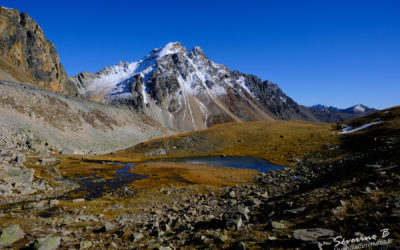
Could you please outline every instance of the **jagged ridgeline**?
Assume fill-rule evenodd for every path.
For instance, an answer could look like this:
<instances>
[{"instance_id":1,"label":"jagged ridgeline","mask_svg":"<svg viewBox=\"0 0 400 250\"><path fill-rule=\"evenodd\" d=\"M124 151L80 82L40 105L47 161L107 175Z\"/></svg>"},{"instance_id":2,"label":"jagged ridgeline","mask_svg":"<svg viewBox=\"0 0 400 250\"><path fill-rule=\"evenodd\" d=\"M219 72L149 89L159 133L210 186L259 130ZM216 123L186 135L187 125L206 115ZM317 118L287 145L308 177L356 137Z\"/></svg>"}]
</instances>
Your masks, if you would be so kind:
<instances>
[{"instance_id":1,"label":"jagged ridgeline","mask_svg":"<svg viewBox=\"0 0 400 250\"><path fill-rule=\"evenodd\" d=\"M81 73L71 78L78 88L81 94L91 99L108 103L124 103L144 112L151 117L165 126L180 131L203 129L212 125L223 122L256 121L265 121L278 119L317 120L306 107L301 106L284 94L278 86L268 81L263 81L255 76L229 70L226 66L212 62L203 52L201 48L195 47L190 51L178 42L173 42L153 51L138 62L128 63L123 62L111 67L107 67L95 74L89 73Z\"/></svg>"},{"instance_id":2,"label":"jagged ridgeline","mask_svg":"<svg viewBox=\"0 0 400 250\"><path fill-rule=\"evenodd\" d=\"M18 82L37 86L60 93L74 95L77 93L76 88L69 82L66 74L64 68L59 61L59 57L55 47L45 36L40 26L27 13L20 13L15 9L10 9L0 6L0 80L7 81Z\"/></svg>"}]
</instances>

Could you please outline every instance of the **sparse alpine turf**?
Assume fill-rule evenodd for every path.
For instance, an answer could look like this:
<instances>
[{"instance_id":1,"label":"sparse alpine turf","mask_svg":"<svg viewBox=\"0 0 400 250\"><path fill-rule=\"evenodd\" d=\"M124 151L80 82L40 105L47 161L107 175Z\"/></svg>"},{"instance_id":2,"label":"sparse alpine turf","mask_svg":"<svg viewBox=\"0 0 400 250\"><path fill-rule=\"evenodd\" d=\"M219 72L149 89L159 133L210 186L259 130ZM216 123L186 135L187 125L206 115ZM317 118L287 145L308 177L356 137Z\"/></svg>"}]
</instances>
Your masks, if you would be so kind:
<instances>
[{"instance_id":1,"label":"sparse alpine turf","mask_svg":"<svg viewBox=\"0 0 400 250\"><path fill-rule=\"evenodd\" d=\"M257 158L263 158L277 165L294 166L294 158L301 158L314 152L323 149L327 149L338 143L338 136L333 133L334 129L334 125L328 124L297 121L273 121L269 122L259 122L229 123L217 125L205 130L181 134L174 136L151 140L121 151L115 152L110 155L97 156L93 159L102 159L128 161L141 161L160 158L170 158L192 156L223 155L244 156L251 156Z\"/></svg>"}]
</instances>

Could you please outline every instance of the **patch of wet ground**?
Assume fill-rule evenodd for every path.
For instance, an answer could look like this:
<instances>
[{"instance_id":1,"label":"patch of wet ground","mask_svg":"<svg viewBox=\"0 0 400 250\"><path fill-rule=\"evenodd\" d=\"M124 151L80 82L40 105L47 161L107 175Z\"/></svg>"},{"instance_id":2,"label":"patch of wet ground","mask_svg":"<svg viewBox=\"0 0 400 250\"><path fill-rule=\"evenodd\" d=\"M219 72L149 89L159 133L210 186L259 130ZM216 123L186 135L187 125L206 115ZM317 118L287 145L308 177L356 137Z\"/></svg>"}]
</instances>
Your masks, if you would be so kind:
<instances>
[{"instance_id":1,"label":"patch of wet ground","mask_svg":"<svg viewBox=\"0 0 400 250\"><path fill-rule=\"evenodd\" d=\"M134 181L149 177L147 176L128 172L130 171L128 170L136 164L132 163L108 162L100 162L104 164L123 165L124 167L117 169L115 175L110 179L101 178L95 174L87 176L75 175L73 181L79 184L79 187L57 198L60 199L70 199L83 198L86 200L91 200L101 198L106 192L110 192L118 190L124 187Z\"/></svg>"},{"instance_id":2,"label":"patch of wet ground","mask_svg":"<svg viewBox=\"0 0 400 250\"><path fill-rule=\"evenodd\" d=\"M135 163L108 162L106 161L89 161L87 162L108 165L123 165L124 167L117 169L115 175L109 179L101 177L95 174L89 175L76 175L71 180L79 185L79 187L56 198L60 199L70 199L83 198L86 200L91 200L101 198L105 193L109 193L121 189L134 181L149 177L148 176L129 172L131 167L135 166ZM221 166L237 168L243 168L254 169L260 172L267 172L270 170L281 170L287 167L275 165L266 160L250 157L224 156L205 156L203 157L190 157L166 159L160 159L155 161L174 162L181 162L191 164L207 164L217 166ZM184 179L178 175L174 175L170 179L187 184L197 184L195 183Z\"/></svg>"}]
</instances>

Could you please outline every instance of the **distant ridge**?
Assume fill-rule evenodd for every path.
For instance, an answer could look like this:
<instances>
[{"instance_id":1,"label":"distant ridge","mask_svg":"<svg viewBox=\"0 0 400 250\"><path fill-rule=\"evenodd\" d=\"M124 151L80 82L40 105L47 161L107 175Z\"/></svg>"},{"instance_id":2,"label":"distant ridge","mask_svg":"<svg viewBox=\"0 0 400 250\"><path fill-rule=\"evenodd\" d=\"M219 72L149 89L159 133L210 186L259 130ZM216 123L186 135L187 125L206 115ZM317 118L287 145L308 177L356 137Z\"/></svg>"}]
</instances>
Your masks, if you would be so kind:
<instances>
[{"instance_id":1,"label":"distant ridge","mask_svg":"<svg viewBox=\"0 0 400 250\"><path fill-rule=\"evenodd\" d=\"M323 122L339 122L348 120L365 116L378 111L377 109L367 107L367 106L360 104L355 105L345 109L340 109L335 107L318 104L313 106L309 107L310 110L317 119Z\"/></svg>"}]
</instances>

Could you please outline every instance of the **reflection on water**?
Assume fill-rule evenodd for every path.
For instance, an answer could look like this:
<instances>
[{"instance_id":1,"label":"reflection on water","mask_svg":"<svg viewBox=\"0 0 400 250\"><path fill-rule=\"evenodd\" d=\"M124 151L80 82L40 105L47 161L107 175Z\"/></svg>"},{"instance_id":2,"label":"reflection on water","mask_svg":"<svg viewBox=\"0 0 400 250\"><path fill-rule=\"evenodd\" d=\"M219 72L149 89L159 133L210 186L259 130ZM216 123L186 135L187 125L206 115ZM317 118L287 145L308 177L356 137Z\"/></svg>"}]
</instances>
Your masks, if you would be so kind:
<instances>
[{"instance_id":1,"label":"reflection on water","mask_svg":"<svg viewBox=\"0 0 400 250\"><path fill-rule=\"evenodd\" d=\"M280 170L286 167L283 166L275 165L264 159L242 156L202 156L198 157L187 157L166 159L153 160L156 161L175 162L179 162L193 164L205 164L217 166L221 166L237 168L245 168L258 170L260 172L266 172L270 170Z\"/></svg>"}]
</instances>

